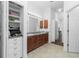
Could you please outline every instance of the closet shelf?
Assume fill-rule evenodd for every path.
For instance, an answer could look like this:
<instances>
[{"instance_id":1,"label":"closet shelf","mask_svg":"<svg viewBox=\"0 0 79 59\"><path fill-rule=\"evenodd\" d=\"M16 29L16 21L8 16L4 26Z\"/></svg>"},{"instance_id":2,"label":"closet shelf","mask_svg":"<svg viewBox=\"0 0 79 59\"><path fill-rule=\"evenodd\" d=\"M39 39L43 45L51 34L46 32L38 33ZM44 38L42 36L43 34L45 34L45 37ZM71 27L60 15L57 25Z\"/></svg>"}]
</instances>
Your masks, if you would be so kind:
<instances>
[{"instance_id":1,"label":"closet shelf","mask_svg":"<svg viewBox=\"0 0 79 59\"><path fill-rule=\"evenodd\" d=\"M11 23L20 23L20 21L8 21Z\"/></svg>"},{"instance_id":2,"label":"closet shelf","mask_svg":"<svg viewBox=\"0 0 79 59\"><path fill-rule=\"evenodd\" d=\"M20 16L10 15L9 14L10 17L19 18L20 18Z\"/></svg>"},{"instance_id":3,"label":"closet shelf","mask_svg":"<svg viewBox=\"0 0 79 59\"><path fill-rule=\"evenodd\" d=\"M21 11L10 7L9 6L9 10L16 11L16 12L20 12Z\"/></svg>"}]
</instances>

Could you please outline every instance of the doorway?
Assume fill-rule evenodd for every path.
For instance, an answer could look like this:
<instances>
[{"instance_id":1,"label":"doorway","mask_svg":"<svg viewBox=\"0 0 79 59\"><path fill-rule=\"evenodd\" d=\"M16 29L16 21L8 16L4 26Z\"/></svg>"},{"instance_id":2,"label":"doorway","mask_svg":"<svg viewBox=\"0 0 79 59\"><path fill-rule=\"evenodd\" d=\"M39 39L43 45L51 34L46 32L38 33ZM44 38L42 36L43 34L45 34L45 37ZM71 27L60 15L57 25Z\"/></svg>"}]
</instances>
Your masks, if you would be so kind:
<instances>
[{"instance_id":1,"label":"doorway","mask_svg":"<svg viewBox=\"0 0 79 59\"><path fill-rule=\"evenodd\" d=\"M64 42L62 37L63 37L63 28L64 26L63 25L64 16L63 16L64 15L64 2L61 2L59 5L62 7L55 8L55 10L53 9L53 7L52 7L52 11L51 12L52 12L52 15L51 16L52 16L52 20L51 21L54 21L55 26L53 25L53 22L52 22L52 26L54 26L54 28L53 27L51 31L52 31L52 34L55 35L55 37L53 43L55 43L57 45L63 46ZM55 28L55 30L54 31L52 31ZM55 16L53 17L53 15ZM54 32L55 31L55 33ZM58 5L58 4L57 4Z\"/></svg>"},{"instance_id":2,"label":"doorway","mask_svg":"<svg viewBox=\"0 0 79 59\"><path fill-rule=\"evenodd\" d=\"M63 46L62 37L62 30L60 26L59 28L59 25L57 21L55 21L55 44L62 46Z\"/></svg>"}]
</instances>

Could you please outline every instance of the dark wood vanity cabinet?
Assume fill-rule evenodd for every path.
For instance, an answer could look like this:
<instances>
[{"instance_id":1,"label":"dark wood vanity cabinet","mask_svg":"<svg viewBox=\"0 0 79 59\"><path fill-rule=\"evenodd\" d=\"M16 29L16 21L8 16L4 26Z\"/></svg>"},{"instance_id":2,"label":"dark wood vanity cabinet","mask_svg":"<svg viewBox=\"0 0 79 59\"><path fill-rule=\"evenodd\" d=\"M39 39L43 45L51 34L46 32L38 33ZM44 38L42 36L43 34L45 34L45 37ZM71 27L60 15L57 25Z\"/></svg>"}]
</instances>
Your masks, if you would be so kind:
<instances>
[{"instance_id":1,"label":"dark wood vanity cabinet","mask_svg":"<svg viewBox=\"0 0 79 59\"><path fill-rule=\"evenodd\" d=\"M41 34L32 36L28 36L27 39L27 51L28 53L33 50L43 45L48 42L48 33L44 33L46 34Z\"/></svg>"}]
</instances>

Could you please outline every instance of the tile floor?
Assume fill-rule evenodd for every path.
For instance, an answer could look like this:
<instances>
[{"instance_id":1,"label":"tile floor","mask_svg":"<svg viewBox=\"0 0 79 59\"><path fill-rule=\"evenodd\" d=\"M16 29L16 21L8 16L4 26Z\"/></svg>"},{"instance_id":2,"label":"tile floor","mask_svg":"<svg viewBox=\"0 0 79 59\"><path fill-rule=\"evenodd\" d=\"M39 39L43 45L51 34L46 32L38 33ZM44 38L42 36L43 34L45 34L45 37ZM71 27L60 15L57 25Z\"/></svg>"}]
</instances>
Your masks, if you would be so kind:
<instances>
[{"instance_id":1,"label":"tile floor","mask_svg":"<svg viewBox=\"0 0 79 59\"><path fill-rule=\"evenodd\" d=\"M28 54L28 58L79 58L79 54L77 53L68 53L63 51L63 46L56 45L54 44L48 43L36 49L29 53Z\"/></svg>"}]
</instances>

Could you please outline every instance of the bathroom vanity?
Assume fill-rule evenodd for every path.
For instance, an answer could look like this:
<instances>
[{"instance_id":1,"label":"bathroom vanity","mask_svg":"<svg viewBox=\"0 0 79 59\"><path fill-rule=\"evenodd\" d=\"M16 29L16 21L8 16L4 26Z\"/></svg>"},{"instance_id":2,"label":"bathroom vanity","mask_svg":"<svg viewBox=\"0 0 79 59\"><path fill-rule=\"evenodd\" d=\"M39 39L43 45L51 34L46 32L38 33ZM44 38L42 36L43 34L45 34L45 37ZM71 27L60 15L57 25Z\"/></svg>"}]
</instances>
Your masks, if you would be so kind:
<instances>
[{"instance_id":1,"label":"bathroom vanity","mask_svg":"<svg viewBox=\"0 0 79 59\"><path fill-rule=\"evenodd\" d=\"M47 43L48 41L48 32L35 32L33 33L28 33L27 42L27 51L28 53L37 48Z\"/></svg>"}]
</instances>

